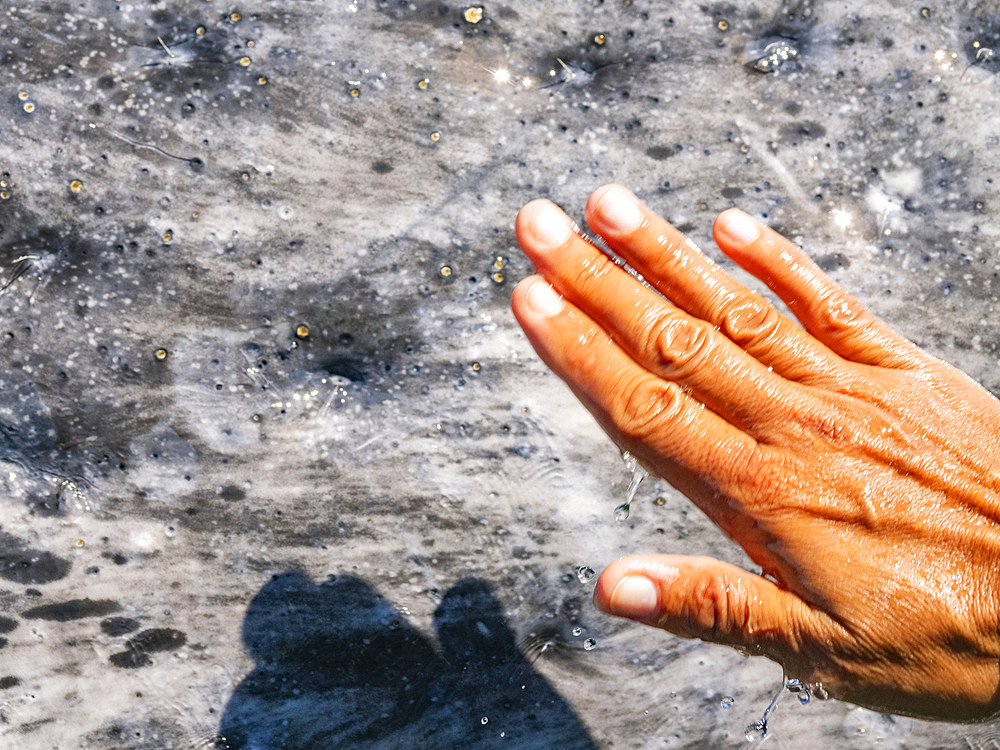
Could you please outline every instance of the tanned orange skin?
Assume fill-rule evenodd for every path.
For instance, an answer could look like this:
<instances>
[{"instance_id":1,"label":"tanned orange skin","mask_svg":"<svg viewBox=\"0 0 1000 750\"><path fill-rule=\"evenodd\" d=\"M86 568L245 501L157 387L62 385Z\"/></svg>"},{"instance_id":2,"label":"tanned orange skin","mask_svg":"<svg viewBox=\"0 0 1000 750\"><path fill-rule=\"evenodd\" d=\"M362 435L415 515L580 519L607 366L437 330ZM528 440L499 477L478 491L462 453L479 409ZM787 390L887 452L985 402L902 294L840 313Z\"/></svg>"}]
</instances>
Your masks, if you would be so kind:
<instances>
[{"instance_id":1,"label":"tanned orange skin","mask_svg":"<svg viewBox=\"0 0 1000 750\"><path fill-rule=\"evenodd\" d=\"M516 287L512 309L539 355L574 391L616 443L685 494L764 569L761 577L713 559L671 555L638 556L616 561L601 574L594 596L598 608L685 636L734 646L778 661L790 676L821 684L830 696L882 711L957 721L985 720L1000 712L1000 402L964 374L916 347L888 327L832 281L793 243L735 209L715 220L714 237L723 252L772 289L799 321L782 316L767 300L734 280L624 188L611 185L594 192L586 207L587 224L657 291L640 283L577 232L565 215L548 201L532 201L518 214L516 235L538 272Z\"/></svg>"}]
</instances>

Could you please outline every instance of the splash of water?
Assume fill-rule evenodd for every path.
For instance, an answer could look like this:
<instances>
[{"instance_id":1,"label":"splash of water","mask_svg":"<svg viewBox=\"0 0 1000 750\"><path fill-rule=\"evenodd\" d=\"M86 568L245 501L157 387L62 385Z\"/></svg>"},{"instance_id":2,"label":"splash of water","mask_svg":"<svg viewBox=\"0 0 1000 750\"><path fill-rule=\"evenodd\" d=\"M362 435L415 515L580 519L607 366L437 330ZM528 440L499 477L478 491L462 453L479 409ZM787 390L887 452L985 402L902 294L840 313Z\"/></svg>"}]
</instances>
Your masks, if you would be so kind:
<instances>
[{"instance_id":1,"label":"splash of water","mask_svg":"<svg viewBox=\"0 0 1000 750\"><path fill-rule=\"evenodd\" d=\"M795 695L801 705L806 705L810 700L810 687L799 680L786 678L783 682L782 686L773 697L760 719L748 725L745 729L745 737L748 742L755 743L762 741L768 734L768 721L771 714L782 697L787 693Z\"/></svg>"},{"instance_id":2,"label":"splash of water","mask_svg":"<svg viewBox=\"0 0 1000 750\"><path fill-rule=\"evenodd\" d=\"M630 505L634 498L641 483L648 475L645 469L639 465L637 459L626 451L622 453L622 458L626 468L632 475L629 486L627 490L625 502L616 507L614 513L615 520L618 522L623 522L628 519L630 512Z\"/></svg>"}]
</instances>

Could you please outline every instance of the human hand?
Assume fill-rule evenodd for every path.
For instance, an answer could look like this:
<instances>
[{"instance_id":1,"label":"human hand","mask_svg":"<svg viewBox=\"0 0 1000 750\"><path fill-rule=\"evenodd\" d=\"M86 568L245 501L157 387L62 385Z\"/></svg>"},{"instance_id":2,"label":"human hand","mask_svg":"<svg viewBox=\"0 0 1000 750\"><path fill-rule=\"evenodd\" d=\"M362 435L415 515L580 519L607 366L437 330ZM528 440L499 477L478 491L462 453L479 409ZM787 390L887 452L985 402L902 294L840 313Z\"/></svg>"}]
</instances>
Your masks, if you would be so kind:
<instances>
[{"instance_id":1,"label":"human hand","mask_svg":"<svg viewBox=\"0 0 1000 750\"><path fill-rule=\"evenodd\" d=\"M728 256L767 285L797 317L802 328L728 275L625 189L607 185L590 196L586 222L660 294L639 282L576 232L567 216L548 200L531 201L517 216L517 239L540 273L519 283L511 299L514 313L539 355L565 381L616 443L689 497L763 568L763 577L713 559L671 555L644 555L617 560L602 573L593 596L599 609L677 633L768 656L805 683L819 683L833 697L883 711L959 721L989 719L1000 707L1000 402L961 372L925 353L882 323L832 281L792 243L736 209L723 212L713 226L716 242Z\"/></svg>"}]
</instances>

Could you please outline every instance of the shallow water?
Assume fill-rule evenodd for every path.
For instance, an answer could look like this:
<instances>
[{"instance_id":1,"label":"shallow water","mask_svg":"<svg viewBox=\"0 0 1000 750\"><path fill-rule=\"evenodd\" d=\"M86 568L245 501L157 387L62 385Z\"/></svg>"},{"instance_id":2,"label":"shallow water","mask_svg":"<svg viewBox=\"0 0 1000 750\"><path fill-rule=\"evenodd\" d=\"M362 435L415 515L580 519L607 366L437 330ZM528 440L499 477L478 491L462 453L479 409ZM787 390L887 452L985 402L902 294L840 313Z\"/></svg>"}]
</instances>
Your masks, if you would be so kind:
<instances>
[{"instance_id":1,"label":"shallow water","mask_svg":"<svg viewBox=\"0 0 1000 750\"><path fill-rule=\"evenodd\" d=\"M778 666L598 615L575 572L638 550L707 554L746 566L744 555L664 483L648 478L626 523L610 517L628 486L617 450L531 351L507 310L512 285L531 270L513 238L514 213L530 197L549 196L580 221L587 194L611 179L628 185L708 250L715 213L737 204L799 240L833 276L921 345L954 362L996 392L1000 387L996 297L1000 144L994 127L1000 88L995 7L965 1L921 9L887 2L733 4L521 1L486 6L476 24L466 20L467 5L389 0L324 3L285 0L239 7L192 1L133 4L86 0L65 4L7 3L0 12L0 422L0 731L13 746L123 748L233 746L611 747L737 747L782 680ZM831 701L800 707L789 701L771 719L767 745L926 748L985 744L997 730L881 718ZM765 53L782 64L755 71Z\"/></svg>"}]
</instances>

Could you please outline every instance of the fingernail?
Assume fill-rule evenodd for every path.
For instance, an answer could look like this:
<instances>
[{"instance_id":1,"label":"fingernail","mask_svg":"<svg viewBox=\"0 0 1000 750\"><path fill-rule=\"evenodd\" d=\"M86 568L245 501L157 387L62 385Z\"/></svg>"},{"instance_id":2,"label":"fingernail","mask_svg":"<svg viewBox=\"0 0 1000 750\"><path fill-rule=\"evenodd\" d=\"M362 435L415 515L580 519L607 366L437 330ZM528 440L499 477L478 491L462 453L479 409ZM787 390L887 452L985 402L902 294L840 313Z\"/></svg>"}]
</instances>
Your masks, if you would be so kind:
<instances>
[{"instance_id":1,"label":"fingernail","mask_svg":"<svg viewBox=\"0 0 1000 750\"><path fill-rule=\"evenodd\" d=\"M721 216L720 228L723 235L734 245L748 245L757 239L760 234L760 228L756 221L747 214L738 209L729 209Z\"/></svg>"},{"instance_id":2,"label":"fingernail","mask_svg":"<svg viewBox=\"0 0 1000 750\"><path fill-rule=\"evenodd\" d=\"M569 219L561 210L551 203L541 206L532 219L530 226L531 234L537 245L543 249L549 249L559 247L567 241L572 233L572 229Z\"/></svg>"},{"instance_id":3,"label":"fingernail","mask_svg":"<svg viewBox=\"0 0 1000 750\"><path fill-rule=\"evenodd\" d=\"M644 216L633 199L627 192L618 187L611 187L598 202L597 212L604 227L620 234L631 232L638 228L642 222Z\"/></svg>"},{"instance_id":4,"label":"fingernail","mask_svg":"<svg viewBox=\"0 0 1000 750\"><path fill-rule=\"evenodd\" d=\"M547 318L555 316L563 310L565 302L545 281L534 281L528 291L526 299L529 307L537 314Z\"/></svg>"},{"instance_id":5,"label":"fingernail","mask_svg":"<svg viewBox=\"0 0 1000 750\"><path fill-rule=\"evenodd\" d=\"M635 619L645 620L653 618L658 614L659 598L657 587L650 579L637 575L627 575L619 581L612 593L610 601L612 612L617 615Z\"/></svg>"}]
</instances>

